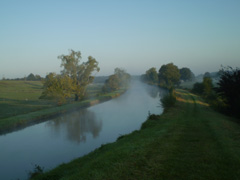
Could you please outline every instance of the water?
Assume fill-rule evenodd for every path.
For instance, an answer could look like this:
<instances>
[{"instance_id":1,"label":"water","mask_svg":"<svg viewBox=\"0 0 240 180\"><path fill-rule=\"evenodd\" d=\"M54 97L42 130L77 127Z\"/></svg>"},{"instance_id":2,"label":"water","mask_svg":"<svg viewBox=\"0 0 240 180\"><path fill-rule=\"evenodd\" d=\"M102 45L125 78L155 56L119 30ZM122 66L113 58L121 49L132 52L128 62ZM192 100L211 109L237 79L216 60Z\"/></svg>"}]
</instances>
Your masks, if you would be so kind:
<instances>
[{"instance_id":1,"label":"water","mask_svg":"<svg viewBox=\"0 0 240 180\"><path fill-rule=\"evenodd\" d=\"M19 131L0 136L0 179L8 180L23 179L27 179L29 171L33 170L36 164L41 166L46 170L53 168L62 163L67 163L75 158L80 157L109 142L113 142L121 135L129 133L140 128L142 123L145 121L149 113L161 114L163 109L159 107L161 92L158 88L146 85L138 81L134 81L131 87L126 93L119 97L110 101L68 114L62 116L24 129Z\"/></svg>"}]
</instances>

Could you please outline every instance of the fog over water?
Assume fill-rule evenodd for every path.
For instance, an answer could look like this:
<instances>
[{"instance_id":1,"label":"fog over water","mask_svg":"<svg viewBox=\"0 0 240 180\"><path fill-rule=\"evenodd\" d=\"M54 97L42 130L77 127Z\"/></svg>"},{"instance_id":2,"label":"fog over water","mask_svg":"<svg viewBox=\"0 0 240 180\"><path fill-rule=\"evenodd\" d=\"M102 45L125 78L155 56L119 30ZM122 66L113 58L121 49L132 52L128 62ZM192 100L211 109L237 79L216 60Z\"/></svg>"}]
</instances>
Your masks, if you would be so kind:
<instances>
[{"instance_id":1,"label":"fog over water","mask_svg":"<svg viewBox=\"0 0 240 180\"><path fill-rule=\"evenodd\" d=\"M0 151L0 179L26 179L29 171L33 169L35 164L39 165L45 169L43 170L48 170L62 163L71 161L75 158L80 157L90 152L104 144L115 141L120 136L131 132L140 129L142 123L146 120L148 113L161 114L163 109L160 106L160 97L164 91L155 87L144 84L138 81L133 81L131 87L126 93L119 97L104 103L85 109L66 114L62 116L24 129L19 131L0 136L0 142L1 146Z\"/></svg>"}]
</instances>

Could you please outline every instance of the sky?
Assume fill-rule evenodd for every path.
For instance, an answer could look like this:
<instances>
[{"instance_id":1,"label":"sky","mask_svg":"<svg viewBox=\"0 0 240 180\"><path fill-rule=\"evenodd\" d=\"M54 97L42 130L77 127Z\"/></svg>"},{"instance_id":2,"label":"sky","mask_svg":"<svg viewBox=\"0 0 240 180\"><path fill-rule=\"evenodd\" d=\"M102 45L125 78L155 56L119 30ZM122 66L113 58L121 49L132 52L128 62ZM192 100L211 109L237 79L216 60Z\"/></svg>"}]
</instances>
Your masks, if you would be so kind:
<instances>
[{"instance_id":1,"label":"sky","mask_svg":"<svg viewBox=\"0 0 240 180\"><path fill-rule=\"evenodd\" d=\"M222 66L240 67L240 0L100 0L20 0L0 0L0 77L11 78L24 77L31 73L38 74L44 77L49 72L61 73L61 60L56 57L63 54L67 55L70 49L82 52L82 62L87 61L87 56L92 56L99 62L100 72L95 75L101 76L113 74L115 67L123 68L132 75L140 75L150 68L155 66L157 70L164 64L173 63L180 68L188 67L197 75L201 73L218 71Z\"/></svg>"}]
</instances>

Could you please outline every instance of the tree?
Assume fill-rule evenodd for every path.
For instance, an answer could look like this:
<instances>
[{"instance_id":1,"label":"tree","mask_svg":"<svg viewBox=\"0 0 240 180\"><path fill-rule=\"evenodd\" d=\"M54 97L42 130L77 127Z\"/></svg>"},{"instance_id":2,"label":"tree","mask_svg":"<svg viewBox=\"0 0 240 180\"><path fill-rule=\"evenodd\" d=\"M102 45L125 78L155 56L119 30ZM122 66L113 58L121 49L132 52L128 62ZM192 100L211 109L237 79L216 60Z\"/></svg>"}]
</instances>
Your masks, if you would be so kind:
<instances>
[{"instance_id":1,"label":"tree","mask_svg":"<svg viewBox=\"0 0 240 180\"><path fill-rule=\"evenodd\" d=\"M228 106L228 112L233 114L237 116L238 117L240 117L240 113L239 109L240 105L240 69L236 68L236 69L231 68L233 67L228 67L226 68L222 68L220 72L220 79L218 83L218 87L215 88L218 95L225 101Z\"/></svg>"},{"instance_id":2,"label":"tree","mask_svg":"<svg viewBox=\"0 0 240 180\"><path fill-rule=\"evenodd\" d=\"M105 83L102 89L103 92L111 92L119 89L123 87L127 87L129 83L131 77L127 72L126 74L125 70L118 68L117 68L114 70L114 74L110 76L109 77L105 82Z\"/></svg>"},{"instance_id":3,"label":"tree","mask_svg":"<svg viewBox=\"0 0 240 180\"><path fill-rule=\"evenodd\" d=\"M185 68L182 68L179 70L180 74L180 79L184 81L188 81L193 79L194 77L194 75L189 68L183 67Z\"/></svg>"},{"instance_id":4,"label":"tree","mask_svg":"<svg viewBox=\"0 0 240 180\"><path fill-rule=\"evenodd\" d=\"M100 68L98 67L98 63L95 58L94 58L90 56L88 57L88 61L81 64L79 64L81 59L81 52L79 51L76 52L72 50L71 49L69 55L62 55L57 57L62 60L61 61L61 67L63 67L63 70L61 71L61 75L57 75L53 73L50 73L46 78L44 85L43 97L54 97L58 99L62 99L60 98L66 99L70 95L74 94L75 95L75 99L76 101L83 98L85 96L87 85L93 82L94 78L91 74L95 71L99 72Z\"/></svg>"},{"instance_id":5,"label":"tree","mask_svg":"<svg viewBox=\"0 0 240 180\"><path fill-rule=\"evenodd\" d=\"M69 76L65 75L58 75L54 73L49 73L46 77L44 84L44 90L40 98L41 99L56 99L59 105L60 105L66 102L66 98L72 97L71 96L73 88L72 84L73 82L73 81Z\"/></svg>"},{"instance_id":6,"label":"tree","mask_svg":"<svg viewBox=\"0 0 240 180\"><path fill-rule=\"evenodd\" d=\"M35 81L36 79L33 73L31 73L27 76L26 80L29 81Z\"/></svg>"},{"instance_id":7,"label":"tree","mask_svg":"<svg viewBox=\"0 0 240 180\"><path fill-rule=\"evenodd\" d=\"M211 76L212 75L208 72L205 72L204 76L202 77L206 77L210 78Z\"/></svg>"},{"instance_id":8,"label":"tree","mask_svg":"<svg viewBox=\"0 0 240 180\"><path fill-rule=\"evenodd\" d=\"M153 67L151 68L150 69L146 71L146 75L145 78L146 76L146 81L150 83L158 83L158 74L156 70L157 69Z\"/></svg>"},{"instance_id":9,"label":"tree","mask_svg":"<svg viewBox=\"0 0 240 180\"><path fill-rule=\"evenodd\" d=\"M203 94L205 98L209 99L211 97L213 88L212 79L209 77L204 77L203 81L202 85L203 83Z\"/></svg>"},{"instance_id":10,"label":"tree","mask_svg":"<svg viewBox=\"0 0 240 180\"><path fill-rule=\"evenodd\" d=\"M94 58L90 56L89 55L88 60L86 63L82 63L79 67L78 71L77 72L77 77L75 81L74 82L75 87L76 85L75 92L75 100L81 99L85 96L87 85L93 82L94 78L95 77L91 76L92 72L95 71L99 72L100 68L98 67L98 63L95 58Z\"/></svg>"},{"instance_id":11,"label":"tree","mask_svg":"<svg viewBox=\"0 0 240 180\"><path fill-rule=\"evenodd\" d=\"M42 77L39 75L35 75L36 82L37 81L41 81Z\"/></svg>"},{"instance_id":12,"label":"tree","mask_svg":"<svg viewBox=\"0 0 240 180\"><path fill-rule=\"evenodd\" d=\"M196 93L201 95L208 100L210 100L212 98L213 94L213 86L212 79L209 77L204 77L203 82L199 83L200 82L195 83L192 90L193 93Z\"/></svg>"},{"instance_id":13,"label":"tree","mask_svg":"<svg viewBox=\"0 0 240 180\"><path fill-rule=\"evenodd\" d=\"M178 67L173 64L174 63L170 63L166 65L162 65L160 69L159 68L159 73L158 78L159 76L159 82L160 86L168 88L172 88L173 86L178 84L180 79L180 75Z\"/></svg>"}]
</instances>

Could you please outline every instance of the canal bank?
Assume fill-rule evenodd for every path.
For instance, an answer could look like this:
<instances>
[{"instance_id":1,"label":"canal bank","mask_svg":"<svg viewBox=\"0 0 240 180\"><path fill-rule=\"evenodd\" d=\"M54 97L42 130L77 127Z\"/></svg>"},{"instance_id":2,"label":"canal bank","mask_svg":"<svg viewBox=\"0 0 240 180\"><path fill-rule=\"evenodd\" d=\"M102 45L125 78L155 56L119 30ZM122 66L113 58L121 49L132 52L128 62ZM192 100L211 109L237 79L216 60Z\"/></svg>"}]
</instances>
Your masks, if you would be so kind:
<instances>
[{"instance_id":1,"label":"canal bank","mask_svg":"<svg viewBox=\"0 0 240 180\"><path fill-rule=\"evenodd\" d=\"M108 101L114 98L118 97L127 91L127 89L120 89L120 90L110 93L109 93L89 99L78 102L70 103L72 104L67 104L60 106L44 109L29 113L15 116L3 119L1 119L0 124L0 135L8 133L22 129L35 124L43 122L49 120L47 119L55 118L64 114L79 110L81 109L90 107L94 105Z\"/></svg>"},{"instance_id":2,"label":"canal bank","mask_svg":"<svg viewBox=\"0 0 240 180\"><path fill-rule=\"evenodd\" d=\"M42 123L37 124L15 132L0 136L0 143L4 148L0 149L0 153L2 156L0 158L0 179L26 179L28 175L28 172L33 170L36 164L42 167L47 171L63 163L67 163L74 159L85 155L100 147L104 144L115 142L116 139L132 132L140 129L141 125L146 119L150 112L152 114L161 114L162 110L159 106L161 90L160 92L158 88L146 85L138 81L134 81L131 87L122 95L109 101L87 108L62 115Z\"/></svg>"},{"instance_id":3,"label":"canal bank","mask_svg":"<svg viewBox=\"0 0 240 180\"><path fill-rule=\"evenodd\" d=\"M177 102L175 106L171 108L163 114L158 116L150 116L147 121L143 123L141 130L137 130L128 135L121 136L116 142L104 145L84 157L76 159L69 163L63 164L48 172L35 177L34 180L53 179L84 180L97 179L101 180L108 179L120 180L125 179L214 179L230 179L237 180L240 176L240 141L238 137L240 126L235 119L225 116L214 111L199 97L183 90L177 90Z\"/></svg>"}]
</instances>

